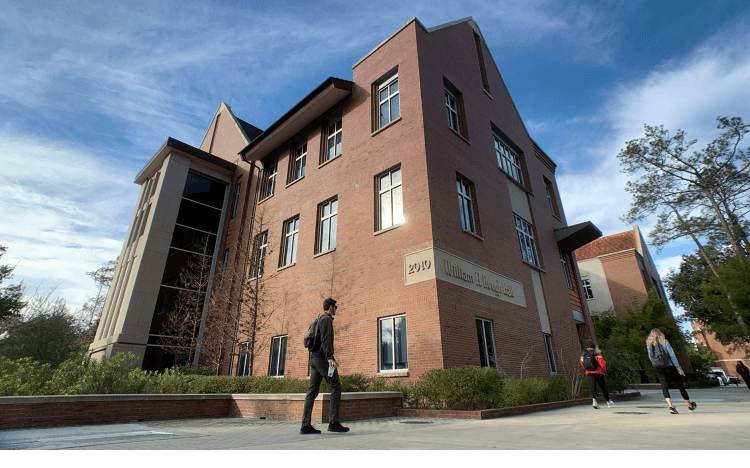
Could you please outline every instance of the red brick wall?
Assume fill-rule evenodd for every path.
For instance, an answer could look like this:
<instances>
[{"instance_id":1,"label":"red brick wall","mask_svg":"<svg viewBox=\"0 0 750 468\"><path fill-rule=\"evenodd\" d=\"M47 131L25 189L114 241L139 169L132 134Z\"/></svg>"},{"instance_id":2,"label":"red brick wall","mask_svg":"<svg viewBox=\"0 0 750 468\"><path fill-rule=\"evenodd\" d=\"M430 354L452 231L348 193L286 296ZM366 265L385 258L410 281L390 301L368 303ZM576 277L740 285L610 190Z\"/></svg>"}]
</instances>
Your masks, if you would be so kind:
<instances>
[{"instance_id":1,"label":"red brick wall","mask_svg":"<svg viewBox=\"0 0 750 468\"><path fill-rule=\"evenodd\" d=\"M647 300L647 291L641 271L642 265L638 257L640 256L634 249L616 254L599 257L605 275L614 307L616 311L623 312L628 308L633 309Z\"/></svg>"}]
</instances>

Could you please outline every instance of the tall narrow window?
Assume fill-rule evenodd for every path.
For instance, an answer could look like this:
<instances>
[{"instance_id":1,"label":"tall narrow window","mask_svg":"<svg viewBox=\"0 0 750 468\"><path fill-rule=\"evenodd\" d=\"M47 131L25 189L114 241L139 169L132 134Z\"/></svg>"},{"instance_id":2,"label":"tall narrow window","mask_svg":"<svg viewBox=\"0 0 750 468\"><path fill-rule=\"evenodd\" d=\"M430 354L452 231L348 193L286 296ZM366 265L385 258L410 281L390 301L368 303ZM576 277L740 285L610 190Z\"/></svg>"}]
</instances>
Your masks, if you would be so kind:
<instances>
[{"instance_id":1,"label":"tall narrow window","mask_svg":"<svg viewBox=\"0 0 750 468\"><path fill-rule=\"evenodd\" d=\"M227 270L228 257L229 253L229 249L225 249L223 255L221 271L221 277L220 284L219 288L222 289L223 287L223 283L227 273L226 268Z\"/></svg>"},{"instance_id":2,"label":"tall narrow window","mask_svg":"<svg viewBox=\"0 0 750 468\"><path fill-rule=\"evenodd\" d=\"M546 193L551 211L555 216L559 218L560 214L556 199L553 185L551 181L547 177L543 177L545 183L546 189Z\"/></svg>"},{"instance_id":3,"label":"tall narrow window","mask_svg":"<svg viewBox=\"0 0 750 468\"><path fill-rule=\"evenodd\" d=\"M552 345L551 340L551 336L548 334L543 334L544 341L550 370L550 373L555 374L557 373L554 357Z\"/></svg>"},{"instance_id":4,"label":"tall narrow window","mask_svg":"<svg viewBox=\"0 0 750 468\"><path fill-rule=\"evenodd\" d=\"M539 265L535 243L534 244L533 230L531 224L530 224L518 216L514 215L517 233L521 252L523 260L538 267Z\"/></svg>"},{"instance_id":5,"label":"tall narrow window","mask_svg":"<svg viewBox=\"0 0 750 468\"><path fill-rule=\"evenodd\" d=\"M269 365L269 376L284 377L287 340L287 335L274 337L271 344L271 353Z\"/></svg>"},{"instance_id":6,"label":"tall narrow window","mask_svg":"<svg viewBox=\"0 0 750 468\"><path fill-rule=\"evenodd\" d=\"M401 171L400 167L380 175L376 178L378 190L378 231L392 226L404 223L403 208Z\"/></svg>"},{"instance_id":7,"label":"tall narrow window","mask_svg":"<svg viewBox=\"0 0 750 468\"><path fill-rule=\"evenodd\" d=\"M480 355L480 365L483 367L489 367L496 368L496 362L494 340L492 330L492 323L488 320L476 318L476 325Z\"/></svg>"},{"instance_id":8,"label":"tall narrow window","mask_svg":"<svg viewBox=\"0 0 750 468\"><path fill-rule=\"evenodd\" d=\"M447 115L448 122L448 126L456 132L460 133L459 125L458 110L456 98L448 89L444 89Z\"/></svg>"},{"instance_id":9,"label":"tall narrow window","mask_svg":"<svg viewBox=\"0 0 750 468\"><path fill-rule=\"evenodd\" d=\"M523 175L519 158L515 151L511 150L497 135L494 135L494 143L498 166L502 170L522 186L524 185L523 179Z\"/></svg>"},{"instance_id":10,"label":"tall narrow window","mask_svg":"<svg viewBox=\"0 0 750 468\"><path fill-rule=\"evenodd\" d=\"M259 277L263 275L263 268L267 245L268 231L264 231L263 233L256 235L255 244L255 250L253 258L253 263L251 266L251 278Z\"/></svg>"},{"instance_id":11,"label":"tall narrow window","mask_svg":"<svg viewBox=\"0 0 750 468\"><path fill-rule=\"evenodd\" d=\"M560 256L561 261L566 282L568 288L573 290L573 285L571 279L569 269L567 258L567 254L561 250L559 250Z\"/></svg>"},{"instance_id":12,"label":"tall narrow window","mask_svg":"<svg viewBox=\"0 0 750 468\"><path fill-rule=\"evenodd\" d=\"M474 216L471 192L471 184L460 177L457 177L457 184L458 196L461 218L462 228L473 233L477 232L475 227Z\"/></svg>"},{"instance_id":13,"label":"tall narrow window","mask_svg":"<svg viewBox=\"0 0 750 468\"><path fill-rule=\"evenodd\" d=\"M341 154L342 150L342 119L340 118L329 125L327 129L327 140L326 151L323 163Z\"/></svg>"},{"instance_id":14,"label":"tall narrow window","mask_svg":"<svg viewBox=\"0 0 750 468\"><path fill-rule=\"evenodd\" d=\"M408 369L407 353L406 318L404 314L400 316L384 318L379 320L380 365L379 369L383 371L404 369Z\"/></svg>"},{"instance_id":15,"label":"tall narrow window","mask_svg":"<svg viewBox=\"0 0 750 468\"><path fill-rule=\"evenodd\" d=\"M273 162L269 164L265 172L265 181L263 193L263 199L268 198L274 194L277 171L278 161L274 160Z\"/></svg>"},{"instance_id":16,"label":"tall narrow window","mask_svg":"<svg viewBox=\"0 0 750 468\"><path fill-rule=\"evenodd\" d=\"M488 93L490 92L486 70L481 43L481 39L478 34L474 33L475 42L482 80L484 90Z\"/></svg>"},{"instance_id":17,"label":"tall narrow window","mask_svg":"<svg viewBox=\"0 0 750 468\"><path fill-rule=\"evenodd\" d=\"M250 375L249 373L250 341L241 342L240 346L239 361L238 360L237 376L245 376Z\"/></svg>"},{"instance_id":18,"label":"tall narrow window","mask_svg":"<svg viewBox=\"0 0 750 468\"><path fill-rule=\"evenodd\" d=\"M284 225L284 233L282 257L282 261L281 266L285 266L290 265L296 262L297 245L299 230L299 215L287 221Z\"/></svg>"},{"instance_id":19,"label":"tall narrow window","mask_svg":"<svg viewBox=\"0 0 750 468\"><path fill-rule=\"evenodd\" d=\"M582 284L585 296L587 300L595 299L594 298L593 291L591 285L590 279L584 279L583 281L582 279Z\"/></svg>"},{"instance_id":20,"label":"tall narrow window","mask_svg":"<svg viewBox=\"0 0 750 468\"><path fill-rule=\"evenodd\" d=\"M237 183L235 190L235 195L231 212L231 218L235 217L239 201L241 190L242 183Z\"/></svg>"},{"instance_id":21,"label":"tall narrow window","mask_svg":"<svg viewBox=\"0 0 750 468\"><path fill-rule=\"evenodd\" d=\"M299 145L293 150L292 155L292 165L291 178L288 182L292 182L301 178L305 176L307 146L306 142Z\"/></svg>"},{"instance_id":22,"label":"tall narrow window","mask_svg":"<svg viewBox=\"0 0 750 468\"><path fill-rule=\"evenodd\" d=\"M378 128L382 128L400 117L399 88L398 75L394 75L393 77L378 87L378 102L379 116L378 120L379 124Z\"/></svg>"},{"instance_id":23,"label":"tall narrow window","mask_svg":"<svg viewBox=\"0 0 750 468\"><path fill-rule=\"evenodd\" d=\"M337 199L332 199L319 205L319 219L318 232L319 236L318 249L318 253L327 251L336 248L337 208L338 204Z\"/></svg>"}]
</instances>

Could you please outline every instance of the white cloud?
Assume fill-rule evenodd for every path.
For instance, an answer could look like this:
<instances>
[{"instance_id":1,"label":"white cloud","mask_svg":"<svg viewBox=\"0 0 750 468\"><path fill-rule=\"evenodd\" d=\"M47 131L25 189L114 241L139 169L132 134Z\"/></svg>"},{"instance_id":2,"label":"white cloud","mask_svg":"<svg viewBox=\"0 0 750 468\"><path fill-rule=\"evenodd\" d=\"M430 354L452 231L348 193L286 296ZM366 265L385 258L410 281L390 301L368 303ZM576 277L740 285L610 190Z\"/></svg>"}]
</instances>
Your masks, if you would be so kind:
<instances>
[{"instance_id":1,"label":"white cloud","mask_svg":"<svg viewBox=\"0 0 750 468\"><path fill-rule=\"evenodd\" d=\"M95 284L85 273L97 269L119 254L139 187L134 184L131 172L106 161L88 150L53 141L38 141L26 135L11 135L0 129L0 165L3 169L3 183L0 187L0 241L8 250L3 258L3 263L16 264L14 283L23 280L32 291L39 286L42 291L57 284L56 294L64 297L73 308L80 307L88 294L95 294Z\"/></svg>"}]
</instances>

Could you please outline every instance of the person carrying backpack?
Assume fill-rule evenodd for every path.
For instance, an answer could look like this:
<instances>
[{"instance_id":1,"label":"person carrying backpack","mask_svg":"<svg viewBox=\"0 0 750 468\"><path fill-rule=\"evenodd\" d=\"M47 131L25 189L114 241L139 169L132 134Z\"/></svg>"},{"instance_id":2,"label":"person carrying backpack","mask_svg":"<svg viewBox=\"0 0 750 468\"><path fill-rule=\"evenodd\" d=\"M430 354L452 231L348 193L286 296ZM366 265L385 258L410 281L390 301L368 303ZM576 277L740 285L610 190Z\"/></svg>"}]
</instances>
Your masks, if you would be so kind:
<instances>
[{"instance_id":1,"label":"person carrying backpack","mask_svg":"<svg viewBox=\"0 0 750 468\"><path fill-rule=\"evenodd\" d=\"M662 392L669 406L669 410L670 414L678 414L678 412L672 403L670 394L668 388L668 379L671 377L679 390L682 397L685 401L690 412L693 412L697 406L696 402L691 402L683 384L682 378L685 374L681 367L671 346L665 337L664 333L657 328L653 328L647 338L646 343L649 358L654 366L656 373L661 385Z\"/></svg>"},{"instance_id":2,"label":"person carrying backpack","mask_svg":"<svg viewBox=\"0 0 750 468\"><path fill-rule=\"evenodd\" d=\"M608 408L614 407L614 402L610 398L609 394L607 390L604 376L606 372L606 361L603 359L597 346L592 339L586 340L586 349L582 352L580 361L581 365L585 370L585 374L589 383L590 393L592 400L592 405L594 409L600 409L596 399L596 385L598 384L601 389L605 399L606 399Z\"/></svg>"}]
</instances>

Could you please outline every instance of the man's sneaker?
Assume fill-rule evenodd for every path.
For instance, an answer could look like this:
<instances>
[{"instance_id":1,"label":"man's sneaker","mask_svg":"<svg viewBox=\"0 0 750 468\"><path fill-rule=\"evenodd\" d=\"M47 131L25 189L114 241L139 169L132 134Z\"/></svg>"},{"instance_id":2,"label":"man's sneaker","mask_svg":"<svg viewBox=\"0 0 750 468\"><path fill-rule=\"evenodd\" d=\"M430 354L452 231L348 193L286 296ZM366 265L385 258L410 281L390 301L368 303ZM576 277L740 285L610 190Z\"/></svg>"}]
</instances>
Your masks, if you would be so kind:
<instances>
[{"instance_id":1,"label":"man's sneaker","mask_svg":"<svg viewBox=\"0 0 750 468\"><path fill-rule=\"evenodd\" d=\"M697 406L697 403L693 402L691 402L691 406L689 408L689 412L693 413Z\"/></svg>"},{"instance_id":2,"label":"man's sneaker","mask_svg":"<svg viewBox=\"0 0 750 468\"><path fill-rule=\"evenodd\" d=\"M599 409L599 406L595 400L592 405L593 408L595 409Z\"/></svg>"},{"instance_id":3,"label":"man's sneaker","mask_svg":"<svg viewBox=\"0 0 750 468\"><path fill-rule=\"evenodd\" d=\"M607 404L608 408L612 408L614 406L614 402L612 400L608 400Z\"/></svg>"},{"instance_id":4,"label":"man's sneaker","mask_svg":"<svg viewBox=\"0 0 750 468\"><path fill-rule=\"evenodd\" d=\"M322 432L311 425L307 425L309 426L302 426L300 430L300 434L319 434Z\"/></svg>"},{"instance_id":5,"label":"man's sneaker","mask_svg":"<svg viewBox=\"0 0 750 468\"><path fill-rule=\"evenodd\" d=\"M329 432L335 432L344 433L349 431L349 428L347 427L342 426L339 422L335 422L337 423L329 424L328 429Z\"/></svg>"},{"instance_id":6,"label":"man's sneaker","mask_svg":"<svg viewBox=\"0 0 750 468\"><path fill-rule=\"evenodd\" d=\"M672 414L678 414L678 412L675 407L670 407L669 409L669 413Z\"/></svg>"}]
</instances>

